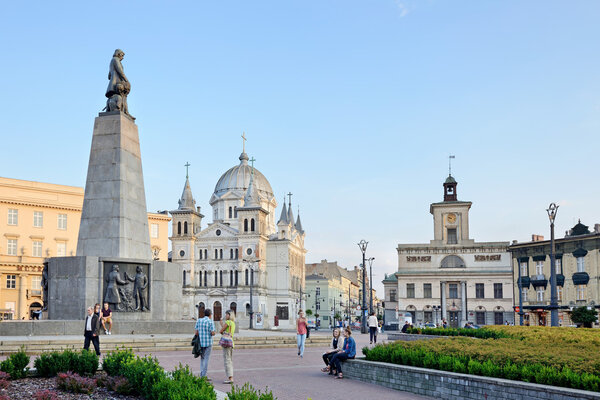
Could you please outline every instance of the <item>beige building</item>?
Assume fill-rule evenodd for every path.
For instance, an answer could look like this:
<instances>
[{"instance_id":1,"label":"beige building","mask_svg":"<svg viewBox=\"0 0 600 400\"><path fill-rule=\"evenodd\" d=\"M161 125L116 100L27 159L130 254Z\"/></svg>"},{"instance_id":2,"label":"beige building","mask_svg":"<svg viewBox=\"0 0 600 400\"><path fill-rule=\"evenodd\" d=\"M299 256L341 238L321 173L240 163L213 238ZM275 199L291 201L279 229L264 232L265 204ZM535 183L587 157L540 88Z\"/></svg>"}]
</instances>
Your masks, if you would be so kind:
<instances>
[{"instance_id":1,"label":"beige building","mask_svg":"<svg viewBox=\"0 0 600 400\"><path fill-rule=\"evenodd\" d=\"M598 280L600 273L600 224L596 224L593 233L579 221L564 237L555 240L555 268L557 280L557 296L559 311L559 325L564 326L571 325L570 313L573 308L584 306L598 310L600 306L600 287ZM523 316L523 325L551 325L549 304L551 295L550 276L551 272L550 241L539 235L532 235L532 242L514 243L508 248L512 255L515 299L516 322L520 324L520 312Z\"/></svg>"},{"instance_id":2,"label":"beige building","mask_svg":"<svg viewBox=\"0 0 600 400\"><path fill-rule=\"evenodd\" d=\"M462 326L468 321L478 325L497 324L513 321L513 298L512 273L510 255L507 251L508 242L475 242L469 235L469 213L472 203L457 200L456 187L458 182L450 175L444 183L444 201L430 204L430 212L433 216L434 238L429 244L399 244L397 248L398 256L398 270L395 274L396 284L395 292L392 287L394 283L392 278L388 276L383 282L386 289L386 325L403 324L405 320L412 320L413 324L438 323L444 318L452 327Z\"/></svg>"},{"instance_id":3,"label":"beige building","mask_svg":"<svg viewBox=\"0 0 600 400\"><path fill-rule=\"evenodd\" d=\"M34 311L40 310L42 306L41 278L44 260L51 257L75 255L84 193L84 188L6 178L0 178L0 319L29 319ZM166 214L158 213L148 213L149 227L152 249L155 259L167 261L168 253L168 226L171 218Z\"/></svg>"}]
</instances>

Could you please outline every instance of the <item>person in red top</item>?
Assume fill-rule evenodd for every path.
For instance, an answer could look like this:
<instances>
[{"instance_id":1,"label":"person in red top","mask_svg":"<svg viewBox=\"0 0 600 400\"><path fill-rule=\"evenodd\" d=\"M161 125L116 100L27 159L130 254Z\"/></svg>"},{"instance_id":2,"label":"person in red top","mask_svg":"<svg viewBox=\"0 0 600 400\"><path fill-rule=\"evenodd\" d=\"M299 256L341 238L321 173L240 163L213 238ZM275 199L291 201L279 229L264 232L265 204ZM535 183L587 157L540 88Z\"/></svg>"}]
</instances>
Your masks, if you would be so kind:
<instances>
[{"instance_id":1,"label":"person in red top","mask_svg":"<svg viewBox=\"0 0 600 400\"><path fill-rule=\"evenodd\" d=\"M303 357L304 350L306 337L307 333L307 321L304 315L303 309L298 312L297 327L297 336L298 356Z\"/></svg>"}]
</instances>

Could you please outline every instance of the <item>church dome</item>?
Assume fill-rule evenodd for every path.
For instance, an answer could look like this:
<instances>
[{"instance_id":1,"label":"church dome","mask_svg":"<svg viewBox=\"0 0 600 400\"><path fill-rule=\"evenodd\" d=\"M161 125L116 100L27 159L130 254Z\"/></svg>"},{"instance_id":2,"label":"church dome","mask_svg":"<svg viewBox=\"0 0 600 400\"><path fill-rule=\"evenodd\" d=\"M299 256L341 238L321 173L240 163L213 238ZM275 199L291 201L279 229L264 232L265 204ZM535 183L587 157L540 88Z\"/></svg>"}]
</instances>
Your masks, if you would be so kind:
<instances>
[{"instance_id":1,"label":"church dome","mask_svg":"<svg viewBox=\"0 0 600 400\"><path fill-rule=\"evenodd\" d=\"M213 197L215 201L220 198L225 194L229 192L237 192L242 199L249 185L252 168L248 163L248 155L244 152L239 157L240 163L227 171L221 176L216 185L214 190ZM261 197L265 200L269 201L274 198L273 191L270 184L266 178L261 172L254 168L254 175L253 184Z\"/></svg>"}]
</instances>

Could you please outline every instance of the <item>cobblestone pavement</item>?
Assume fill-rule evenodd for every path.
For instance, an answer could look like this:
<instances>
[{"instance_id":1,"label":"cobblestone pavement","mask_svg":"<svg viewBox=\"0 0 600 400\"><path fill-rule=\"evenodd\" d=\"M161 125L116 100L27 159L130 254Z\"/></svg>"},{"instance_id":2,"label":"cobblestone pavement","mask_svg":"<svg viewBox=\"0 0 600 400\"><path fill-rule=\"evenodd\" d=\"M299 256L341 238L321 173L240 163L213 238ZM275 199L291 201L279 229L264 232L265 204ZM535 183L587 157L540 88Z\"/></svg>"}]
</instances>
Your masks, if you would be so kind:
<instances>
[{"instance_id":1,"label":"cobblestone pavement","mask_svg":"<svg viewBox=\"0 0 600 400\"><path fill-rule=\"evenodd\" d=\"M296 348L248 349L234 351L234 377L237 385L249 382L257 389L268 387L279 400L358 399L396 400L415 399L425 400L429 398L348 379L337 380L319 370L324 366L321 356L326 348L310 347L305 349L304 358L298 358ZM193 357L191 352L158 352L154 354L165 369L171 370L180 363L189 365L195 373L199 373L200 360ZM226 393L230 386L222 383L225 378L222 351L220 347L214 347L210 360L208 376L212 379L216 389ZM357 354L362 355L361 348L368 344L369 337L356 332L353 336L357 341ZM324 335L330 333L321 331L315 334Z\"/></svg>"}]
</instances>

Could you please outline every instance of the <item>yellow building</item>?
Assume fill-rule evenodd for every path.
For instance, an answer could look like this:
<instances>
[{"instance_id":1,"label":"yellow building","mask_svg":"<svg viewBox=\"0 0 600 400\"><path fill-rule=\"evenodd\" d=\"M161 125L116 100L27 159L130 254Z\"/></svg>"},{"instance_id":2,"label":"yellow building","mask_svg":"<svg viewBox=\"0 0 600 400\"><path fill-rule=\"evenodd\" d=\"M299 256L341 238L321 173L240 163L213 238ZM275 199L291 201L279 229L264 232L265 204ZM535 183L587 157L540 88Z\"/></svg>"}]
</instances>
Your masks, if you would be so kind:
<instances>
[{"instance_id":1,"label":"yellow building","mask_svg":"<svg viewBox=\"0 0 600 400\"><path fill-rule=\"evenodd\" d=\"M41 278L44 260L50 257L75 256L84 192L84 188L20 180L0 177L0 319L29 319L34 311L40 310L42 306ZM168 229L171 218L165 213L148 213L148 224L153 257L159 260L168 261Z\"/></svg>"}]
</instances>

